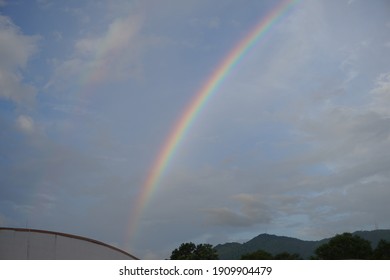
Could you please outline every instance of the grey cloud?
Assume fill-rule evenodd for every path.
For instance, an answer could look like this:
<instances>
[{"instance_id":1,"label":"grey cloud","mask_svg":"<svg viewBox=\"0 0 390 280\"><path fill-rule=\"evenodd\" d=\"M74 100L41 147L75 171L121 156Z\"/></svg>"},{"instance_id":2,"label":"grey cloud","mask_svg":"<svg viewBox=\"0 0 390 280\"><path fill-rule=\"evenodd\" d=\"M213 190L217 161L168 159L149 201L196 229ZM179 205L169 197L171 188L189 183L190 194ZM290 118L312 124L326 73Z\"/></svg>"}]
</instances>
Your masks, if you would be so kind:
<instances>
[{"instance_id":1,"label":"grey cloud","mask_svg":"<svg viewBox=\"0 0 390 280\"><path fill-rule=\"evenodd\" d=\"M370 100L366 105L357 107L351 106L329 105L326 110L319 111L315 117L304 119L296 123L302 132L302 141L310 147L300 156L283 161L286 166L296 166L305 169L319 164L325 168L318 174L308 171L298 173L294 180L289 181L296 194L292 196L292 204L283 204L279 197L275 199L281 203L279 210L289 215L293 213L305 215L311 220L311 227L304 230L308 232L320 234L320 228L324 229L328 226L334 229L333 235L338 230L356 230L362 223L374 225L375 221L383 225L387 225L386 216L388 205L385 198L390 196L390 190L386 187L390 182L389 172L390 168L390 126L386 101L388 97L388 74L383 74L378 77L375 87L371 92L366 92ZM314 229L317 224L318 229Z\"/></svg>"},{"instance_id":2,"label":"grey cloud","mask_svg":"<svg viewBox=\"0 0 390 280\"><path fill-rule=\"evenodd\" d=\"M233 195L232 200L238 202L240 206L240 210L236 211L234 205L232 208L224 207L217 208L205 209L205 211L208 217L208 222L213 225L225 226L240 227L248 227L253 226L258 224L262 224L269 223L271 219L268 207L257 197L253 195L245 194L238 194L234 196Z\"/></svg>"},{"instance_id":3,"label":"grey cloud","mask_svg":"<svg viewBox=\"0 0 390 280\"><path fill-rule=\"evenodd\" d=\"M194 38L178 23L188 24L188 18L202 18L205 22L193 21L201 27L217 27L226 42L234 40L233 32L247 27L240 17L241 28L224 32L230 13L217 13L219 5L209 6L207 1L168 1L162 10L156 1L132 3L128 1L112 3L112 9L95 22L95 10L81 9L77 12L94 24L92 29L81 25L70 53L51 59L54 72L42 94L43 112L17 112L7 121L0 118L0 224L24 224L27 216L31 226L81 234L110 243L129 246L136 255L167 257L170 249L188 241L204 242L210 240L217 242L244 240L267 230L271 233L314 239L344 231L361 229L377 222L381 226L388 226L388 196L390 179L389 75L387 58L379 52L385 42L378 42L382 31L366 32L375 28L352 13L363 3L357 1L348 8L346 3L301 1L290 13L273 26L272 31L242 59L239 70L233 72L205 111L200 124L194 126L145 206L133 242L127 241L129 219L137 192L158 148L149 143L159 144L167 131L156 115L163 106L151 98L141 100L137 96L155 94L178 110L174 94L164 94L174 87L181 101L192 94L190 86L183 87L178 76L167 70L175 69L197 86L213 66L204 50L199 53L210 61L198 65L176 43ZM19 44L6 58L5 53L12 47L0 47L0 84L9 91L1 97L18 103L34 99L34 88L23 83L22 71L28 69L28 60L36 50L37 38L23 35L15 26L3 24L0 34ZM160 88L157 76L147 76L157 80L141 89L129 82L137 94L110 95L118 90L125 76L132 79L142 76L143 63L150 63L148 71L157 65L155 59L160 58L161 67L153 71L173 87ZM95 99L82 100L80 85L86 74L95 72L104 82ZM150 45L167 44L143 61ZM145 134L136 127L157 127L154 134ZM129 16L130 10L143 15L136 19ZM210 33L197 43L204 45Z\"/></svg>"},{"instance_id":4,"label":"grey cloud","mask_svg":"<svg viewBox=\"0 0 390 280\"><path fill-rule=\"evenodd\" d=\"M207 210L211 224L215 225L224 226L245 227L250 226L254 224L254 221L249 218L251 217L246 216L241 213L237 213L227 208L213 208L215 209L211 209Z\"/></svg>"}]
</instances>

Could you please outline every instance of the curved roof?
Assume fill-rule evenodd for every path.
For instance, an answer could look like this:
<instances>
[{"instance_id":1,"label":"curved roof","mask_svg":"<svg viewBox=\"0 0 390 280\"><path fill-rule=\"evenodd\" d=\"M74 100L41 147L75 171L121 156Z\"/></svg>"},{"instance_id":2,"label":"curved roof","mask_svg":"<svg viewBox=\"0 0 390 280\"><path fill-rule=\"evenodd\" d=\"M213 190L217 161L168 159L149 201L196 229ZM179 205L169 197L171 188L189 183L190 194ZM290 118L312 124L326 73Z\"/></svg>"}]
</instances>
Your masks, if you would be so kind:
<instances>
[{"instance_id":1,"label":"curved roof","mask_svg":"<svg viewBox=\"0 0 390 280\"><path fill-rule=\"evenodd\" d=\"M0 259L130 259L137 260L138 258L120 249L97 240L76 235L66 233L43 230L36 229L0 227Z\"/></svg>"}]
</instances>

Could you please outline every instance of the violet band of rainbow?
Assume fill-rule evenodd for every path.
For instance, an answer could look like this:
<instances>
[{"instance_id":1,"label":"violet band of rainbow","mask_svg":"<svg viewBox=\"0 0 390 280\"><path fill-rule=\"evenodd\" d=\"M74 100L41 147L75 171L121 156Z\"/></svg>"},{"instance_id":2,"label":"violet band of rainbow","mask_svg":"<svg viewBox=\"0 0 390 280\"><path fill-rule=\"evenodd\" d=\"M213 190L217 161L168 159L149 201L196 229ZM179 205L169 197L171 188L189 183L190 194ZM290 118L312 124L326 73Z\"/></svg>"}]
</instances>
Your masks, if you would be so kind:
<instances>
[{"instance_id":1,"label":"violet band of rainbow","mask_svg":"<svg viewBox=\"0 0 390 280\"><path fill-rule=\"evenodd\" d=\"M266 16L262 18L248 34L233 48L212 73L203 85L196 93L172 128L154 161L141 188L135 204L130 215L131 216L127 239L131 241L137 229L139 220L143 211L162 178L167 167L174 157L179 147L202 109L210 98L217 93L220 86L229 74L237 65L243 57L271 28L278 21L300 0L285 0L279 2Z\"/></svg>"}]
</instances>

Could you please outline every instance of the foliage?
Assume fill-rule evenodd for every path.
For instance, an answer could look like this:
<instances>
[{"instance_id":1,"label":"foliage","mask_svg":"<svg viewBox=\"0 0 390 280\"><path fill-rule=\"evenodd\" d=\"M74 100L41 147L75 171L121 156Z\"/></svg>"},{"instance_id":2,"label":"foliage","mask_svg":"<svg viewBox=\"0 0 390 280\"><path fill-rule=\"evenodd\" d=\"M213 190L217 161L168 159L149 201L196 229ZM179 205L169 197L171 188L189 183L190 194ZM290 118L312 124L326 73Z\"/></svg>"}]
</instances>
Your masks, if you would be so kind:
<instances>
[{"instance_id":1,"label":"foliage","mask_svg":"<svg viewBox=\"0 0 390 280\"><path fill-rule=\"evenodd\" d=\"M373 252L373 259L378 260L390 260L390 242L384 240L380 240L377 246Z\"/></svg>"},{"instance_id":2,"label":"foliage","mask_svg":"<svg viewBox=\"0 0 390 280\"><path fill-rule=\"evenodd\" d=\"M215 249L209 244L201 244L195 245L195 244L191 242L189 243L185 243L181 244L179 248L172 251L170 258L172 260L216 260L218 259L218 255Z\"/></svg>"},{"instance_id":3,"label":"foliage","mask_svg":"<svg viewBox=\"0 0 390 280\"><path fill-rule=\"evenodd\" d=\"M356 235L352 235L351 233L344 233L331 238L329 242L322 245L318 247L315 251L316 256L314 257L315 259L330 260L355 259L370 259L372 256L372 250L370 242Z\"/></svg>"},{"instance_id":4,"label":"foliage","mask_svg":"<svg viewBox=\"0 0 390 280\"><path fill-rule=\"evenodd\" d=\"M301 259L299 255L295 253L291 254L287 252L283 252L283 253L276 254L274 257L275 260L297 260Z\"/></svg>"},{"instance_id":5,"label":"foliage","mask_svg":"<svg viewBox=\"0 0 390 280\"><path fill-rule=\"evenodd\" d=\"M263 250L258 250L256 251L251 253L245 254L241 256L241 260L272 260L273 258L273 256L269 253Z\"/></svg>"},{"instance_id":6,"label":"foliage","mask_svg":"<svg viewBox=\"0 0 390 280\"><path fill-rule=\"evenodd\" d=\"M256 251L251 253L245 254L241 256L241 260L296 260L300 259L300 258L299 254L293 253L295 254L291 254L287 252L284 252L277 254L274 256L270 253L266 251L262 250L258 250Z\"/></svg>"}]
</instances>

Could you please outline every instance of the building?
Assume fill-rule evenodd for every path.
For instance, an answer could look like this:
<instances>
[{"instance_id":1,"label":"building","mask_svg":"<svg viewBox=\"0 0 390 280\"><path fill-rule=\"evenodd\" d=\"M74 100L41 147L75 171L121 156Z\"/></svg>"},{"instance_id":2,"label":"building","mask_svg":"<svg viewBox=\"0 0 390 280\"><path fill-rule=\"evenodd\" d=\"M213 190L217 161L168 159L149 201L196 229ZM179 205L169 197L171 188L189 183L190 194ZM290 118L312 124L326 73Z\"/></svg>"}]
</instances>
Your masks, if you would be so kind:
<instances>
[{"instance_id":1,"label":"building","mask_svg":"<svg viewBox=\"0 0 390 280\"><path fill-rule=\"evenodd\" d=\"M136 260L137 258L130 254L122 250L99 241L84 237L64 233L41 230L22 228L8 228L0 227L0 259L13 260L56 260L54 259L63 260Z\"/></svg>"}]
</instances>

